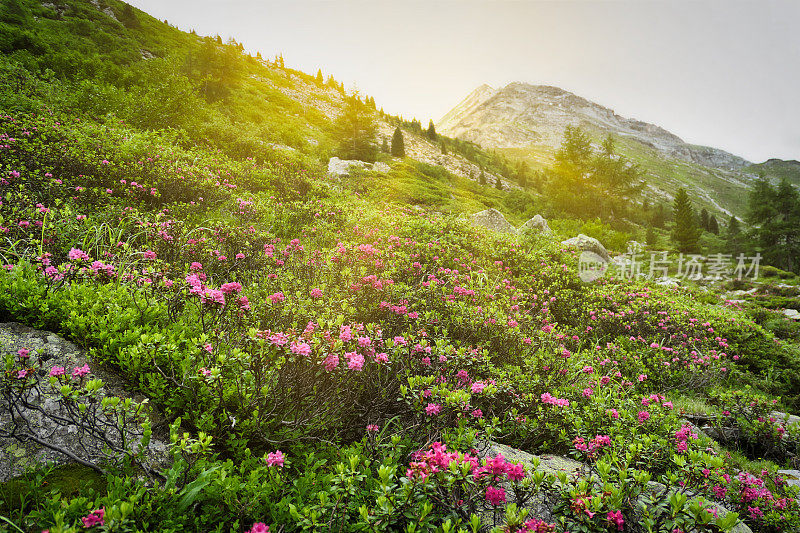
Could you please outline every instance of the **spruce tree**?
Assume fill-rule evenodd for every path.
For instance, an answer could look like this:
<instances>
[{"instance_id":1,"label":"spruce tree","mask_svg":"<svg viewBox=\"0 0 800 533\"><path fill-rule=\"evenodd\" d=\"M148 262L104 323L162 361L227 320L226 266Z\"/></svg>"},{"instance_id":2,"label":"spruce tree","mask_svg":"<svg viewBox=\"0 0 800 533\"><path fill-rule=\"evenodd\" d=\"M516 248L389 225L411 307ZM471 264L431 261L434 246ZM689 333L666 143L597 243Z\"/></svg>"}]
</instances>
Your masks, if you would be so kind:
<instances>
[{"instance_id":1,"label":"spruce tree","mask_svg":"<svg viewBox=\"0 0 800 533\"><path fill-rule=\"evenodd\" d=\"M139 28L141 25L139 20L130 4L125 3L120 17L120 21L126 28L133 29Z\"/></svg>"},{"instance_id":2,"label":"spruce tree","mask_svg":"<svg viewBox=\"0 0 800 533\"><path fill-rule=\"evenodd\" d=\"M315 82L318 86L322 86L324 84L324 80L323 75L320 68L318 71L316 75Z\"/></svg>"},{"instance_id":3,"label":"spruce tree","mask_svg":"<svg viewBox=\"0 0 800 533\"><path fill-rule=\"evenodd\" d=\"M447 154L447 149L446 144L443 139L442 141L441 139L440 146L441 152L444 156L445 155Z\"/></svg>"},{"instance_id":4,"label":"spruce tree","mask_svg":"<svg viewBox=\"0 0 800 533\"><path fill-rule=\"evenodd\" d=\"M700 227L705 230L709 230L709 214L706 208L703 208L700 213L699 219L700 221Z\"/></svg>"},{"instance_id":5,"label":"spruce tree","mask_svg":"<svg viewBox=\"0 0 800 533\"><path fill-rule=\"evenodd\" d=\"M399 127L396 127L392 138L391 145L391 155L395 157L399 157L401 158L405 157L404 139L401 131Z\"/></svg>"},{"instance_id":6,"label":"spruce tree","mask_svg":"<svg viewBox=\"0 0 800 533\"><path fill-rule=\"evenodd\" d=\"M653 226L648 226L645 238L646 243L649 248L653 249L657 248L658 244L658 236Z\"/></svg>"},{"instance_id":7,"label":"spruce tree","mask_svg":"<svg viewBox=\"0 0 800 533\"><path fill-rule=\"evenodd\" d=\"M711 215L709 219L708 226L708 230L715 235L719 235L719 225L715 215Z\"/></svg>"},{"instance_id":8,"label":"spruce tree","mask_svg":"<svg viewBox=\"0 0 800 533\"><path fill-rule=\"evenodd\" d=\"M360 99L357 93L345 99L345 103L343 111L334 124L337 137L339 141L339 153L343 159L356 159L366 161L374 161L377 150L375 139L377 131L374 114Z\"/></svg>"},{"instance_id":9,"label":"spruce tree","mask_svg":"<svg viewBox=\"0 0 800 533\"><path fill-rule=\"evenodd\" d=\"M434 122L430 119L428 128L426 132L426 136L432 141L436 141L437 137L437 134L436 134Z\"/></svg>"},{"instance_id":10,"label":"spruce tree","mask_svg":"<svg viewBox=\"0 0 800 533\"><path fill-rule=\"evenodd\" d=\"M677 193L673 203L674 225L672 232L672 240L677 244L679 251L691 253L698 251L698 242L700 235L700 229L697 224L697 220L688 195L684 188L680 188Z\"/></svg>"},{"instance_id":11,"label":"spruce tree","mask_svg":"<svg viewBox=\"0 0 800 533\"><path fill-rule=\"evenodd\" d=\"M480 168L480 172L479 181L480 185L485 186L487 183L485 173L482 167Z\"/></svg>"},{"instance_id":12,"label":"spruce tree","mask_svg":"<svg viewBox=\"0 0 800 533\"><path fill-rule=\"evenodd\" d=\"M384 153L389 154L390 152L389 143L388 145L388 141L385 136L382 141L381 152Z\"/></svg>"},{"instance_id":13,"label":"spruce tree","mask_svg":"<svg viewBox=\"0 0 800 533\"><path fill-rule=\"evenodd\" d=\"M497 190L502 190L502 183L500 178L499 175L496 179L495 184L495 188L499 189Z\"/></svg>"}]
</instances>

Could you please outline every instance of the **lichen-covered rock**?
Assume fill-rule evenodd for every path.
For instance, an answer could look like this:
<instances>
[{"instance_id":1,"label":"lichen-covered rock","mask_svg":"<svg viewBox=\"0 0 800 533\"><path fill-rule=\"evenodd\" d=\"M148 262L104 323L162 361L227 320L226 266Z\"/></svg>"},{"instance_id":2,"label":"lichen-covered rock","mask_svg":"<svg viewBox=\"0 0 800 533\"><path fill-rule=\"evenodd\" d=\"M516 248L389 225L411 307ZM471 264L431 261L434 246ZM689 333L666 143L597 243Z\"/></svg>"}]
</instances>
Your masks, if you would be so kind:
<instances>
[{"instance_id":1,"label":"lichen-covered rock","mask_svg":"<svg viewBox=\"0 0 800 533\"><path fill-rule=\"evenodd\" d=\"M63 367L68 373L74 368L89 364L91 371L90 377L102 379L104 386L98 393L97 402L106 396L117 396L143 402L145 398L131 393L124 379L114 372L88 360L86 353L74 344L50 332L37 330L15 323L0 323L0 359L9 353L16 354L22 347L31 351L26 365L38 369L40 379L47 380L47 371L55 367ZM26 419L30 422L20 433L31 431L36 437L67 451L83 460L96 464L107 456L103 453L103 443L82 431L75 425L54 423L53 416L63 414L63 403L50 390L49 385L44 385L41 394L33 388L27 398L34 408L18 407L17 420ZM29 468L48 462L63 464L73 462L68 456L30 440L22 442L16 438L2 438L12 433L12 420L5 397L0 396L0 457L10 458L0 462L0 482L21 474ZM148 467L159 469L169 463L170 455L166 444L157 438L152 438L146 453ZM148 417L155 422L159 415L151 410ZM108 432L109 437L114 439L118 432ZM136 435L128 434L132 441L138 440Z\"/></svg>"},{"instance_id":2,"label":"lichen-covered rock","mask_svg":"<svg viewBox=\"0 0 800 533\"><path fill-rule=\"evenodd\" d=\"M552 234L552 231L547 222L548 221L538 214L533 217L527 221L520 227L520 231L526 230L530 230L536 232L546 235Z\"/></svg>"},{"instance_id":3,"label":"lichen-covered rock","mask_svg":"<svg viewBox=\"0 0 800 533\"><path fill-rule=\"evenodd\" d=\"M472 225L482 227L501 233L515 234L517 229L507 221L501 212L493 208L491 208L472 215Z\"/></svg>"},{"instance_id":4,"label":"lichen-covered rock","mask_svg":"<svg viewBox=\"0 0 800 533\"><path fill-rule=\"evenodd\" d=\"M612 260L604 246L596 239L580 233L579 235L568 240L562 241L562 244L575 247L579 250L592 252L600 257L605 261L610 263Z\"/></svg>"}]
</instances>

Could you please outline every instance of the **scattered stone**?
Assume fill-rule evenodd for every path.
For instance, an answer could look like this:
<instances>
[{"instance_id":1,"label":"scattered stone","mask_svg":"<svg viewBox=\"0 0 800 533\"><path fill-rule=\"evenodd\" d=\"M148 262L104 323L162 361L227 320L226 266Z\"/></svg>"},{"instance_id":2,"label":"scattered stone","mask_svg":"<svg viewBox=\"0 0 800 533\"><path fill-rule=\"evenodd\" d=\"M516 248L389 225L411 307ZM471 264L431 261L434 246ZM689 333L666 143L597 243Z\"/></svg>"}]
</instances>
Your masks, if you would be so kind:
<instances>
[{"instance_id":1,"label":"scattered stone","mask_svg":"<svg viewBox=\"0 0 800 533\"><path fill-rule=\"evenodd\" d=\"M587 251L595 253L607 262L613 261L604 246L596 239L580 233L579 235L568 240L562 241L562 244L575 247L582 251Z\"/></svg>"},{"instance_id":2,"label":"scattered stone","mask_svg":"<svg viewBox=\"0 0 800 533\"><path fill-rule=\"evenodd\" d=\"M540 233L546 235L552 234L552 231L547 222L541 215L538 214L533 217L527 221L520 227L520 231L527 230L532 230Z\"/></svg>"},{"instance_id":3,"label":"scattered stone","mask_svg":"<svg viewBox=\"0 0 800 533\"><path fill-rule=\"evenodd\" d=\"M391 168L387 163L383 162L377 162L372 165L372 169L371 170L378 172L389 172Z\"/></svg>"},{"instance_id":4,"label":"scattered stone","mask_svg":"<svg viewBox=\"0 0 800 533\"><path fill-rule=\"evenodd\" d=\"M502 233L515 234L516 230L505 218L501 212L493 208L491 208L472 215L472 225L477 226L484 227L491 230Z\"/></svg>"},{"instance_id":5,"label":"scattered stone","mask_svg":"<svg viewBox=\"0 0 800 533\"><path fill-rule=\"evenodd\" d=\"M732 291L731 295L740 296L748 296L753 295L757 292L758 288L754 287L748 290L738 290Z\"/></svg>"},{"instance_id":6,"label":"scattered stone","mask_svg":"<svg viewBox=\"0 0 800 533\"><path fill-rule=\"evenodd\" d=\"M800 311L799 311L795 309L785 309L781 312L788 318L794 320L800 320Z\"/></svg>"},{"instance_id":7,"label":"scattered stone","mask_svg":"<svg viewBox=\"0 0 800 533\"><path fill-rule=\"evenodd\" d=\"M358 160L343 160L337 157L333 157L329 160L328 167L328 174L332 177L340 178L349 176L351 168L355 167L356 168L368 169L371 165L366 162Z\"/></svg>"}]
</instances>

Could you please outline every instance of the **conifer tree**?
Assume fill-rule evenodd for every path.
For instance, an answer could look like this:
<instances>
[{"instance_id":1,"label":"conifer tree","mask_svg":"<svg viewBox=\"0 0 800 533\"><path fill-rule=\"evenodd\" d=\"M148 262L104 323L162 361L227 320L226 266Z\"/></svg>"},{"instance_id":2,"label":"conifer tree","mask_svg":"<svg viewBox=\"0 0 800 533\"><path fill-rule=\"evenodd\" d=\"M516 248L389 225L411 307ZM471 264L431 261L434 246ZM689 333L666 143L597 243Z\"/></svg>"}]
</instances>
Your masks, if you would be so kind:
<instances>
[{"instance_id":1,"label":"conifer tree","mask_svg":"<svg viewBox=\"0 0 800 533\"><path fill-rule=\"evenodd\" d=\"M345 105L342 113L335 123L336 134L340 144L339 149L341 156L345 159L356 159L366 161L374 161L377 149L374 143L377 130L373 113L365 106L356 93L345 99Z\"/></svg>"},{"instance_id":2,"label":"conifer tree","mask_svg":"<svg viewBox=\"0 0 800 533\"><path fill-rule=\"evenodd\" d=\"M480 172L479 181L480 185L485 186L487 183L485 173L482 167L480 168Z\"/></svg>"},{"instance_id":3,"label":"conifer tree","mask_svg":"<svg viewBox=\"0 0 800 533\"><path fill-rule=\"evenodd\" d=\"M120 22L126 27L130 29L135 29L140 28L141 24L133 9L131 5L125 2L120 18Z\"/></svg>"},{"instance_id":4,"label":"conifer tree","mask_svg":"<svg viewBox=\"0 0 800 533\"><path fill-rule=\"evenodd\" d=\"M395 157L399 157L401 158L405 157L405 152L403 135L399 127L396 127L392 138L391 145L391 155Z\"/></svg>"},{"instance_id":5,"label":"conifer tree","mask_svg":"<svg viewBox=\"0 0 800 533\"><path fill-rule=\"evenodd\" d=\"M384 153L389 154L390 152L389 143L388 145L388 141L385 136L382 141L381 152Z\"/></svg>"},{"instance_id":6,"label":"conifer tree","mask_svg":"<svg viewBox=\"0 0 800 533\"><path fill-rule=\"evenodd\" d=\"M675 197L673 205L674 223L674 227L672 231L672 239L677 245L680 252L696 252L698 249L698 242L700 235L700 230L697 224L695 213L692 207L688 194L684 188L680 188Z\"/></svg>"},{"instance_id":7,"label":"conifer tree","mask_svg":"<svg viewBox=\"0 0 800 533\"><path fill-rule=\"evenodd\" d=\"M429 124L429 125L426 132L426 135L430 140L435 141L437 140L437 134L436 134L434 122L430 119Z\"/></svg>"},{"instance_id":8,"label":"conifer tree","mask_svg":"<svg viewBox=\"0 0 800 533\"><path fill-rule=\"evenodd\" d=\"M648 226L645 238L645 242L649 248L653 249L657 248L658 244L658 236L653 226Z\"/></svg>"},{"instance_id":9,"label":"conifer tree","mask_svg":"<svg viewBox=\"0 0 800 533\"><path fill-rule=\"evenodd\" d=\"M318 71L315 78L315 82L318 86L322 86L324 84L324 80L323 75L320 68Z\"/></svg>"},{"instance_id":10,"label":"conifer tree","mask_svg":"<svg viewBox=\"0 0 800 533\"><path fill-rule=\"evenodd\" d=\"M709 214L706 208L703 208L700 213L699 219L700 227L705 230L709 230Z\"/></svg>"},{"instance_id":11,"label":"conifer tree","mask_svg":"<svg viewBox=\"0 0 800 533\"><path fill-rule=\"evenodd\" d=\"M443 139L440 141L440 145L441 153L444 155L448 154L447 153L447 149L445 141Z\"/></svg>"},{"instance_id":12,"label":"conifer tree","mask_svg":"<svg viewBox=\"0 0 800 533\"><path fill-rule=\"evenodd\" d=\"M497 190L502 190L502 183L500 178L499 175L496 179L495 184L495 188L499 189Z\"/></svg>"},{"instance_id":13,"label":"conifer tree","mask_svg":"<svg viewBox=\"0 0 800 533\"><path fill-rule=\"evenodd\" d=\"M719 233L719 225L715 215L711 215L709 219L708 228L709 232L714 233L712 234L718 235Z\"/></svg>"}]
</instances>

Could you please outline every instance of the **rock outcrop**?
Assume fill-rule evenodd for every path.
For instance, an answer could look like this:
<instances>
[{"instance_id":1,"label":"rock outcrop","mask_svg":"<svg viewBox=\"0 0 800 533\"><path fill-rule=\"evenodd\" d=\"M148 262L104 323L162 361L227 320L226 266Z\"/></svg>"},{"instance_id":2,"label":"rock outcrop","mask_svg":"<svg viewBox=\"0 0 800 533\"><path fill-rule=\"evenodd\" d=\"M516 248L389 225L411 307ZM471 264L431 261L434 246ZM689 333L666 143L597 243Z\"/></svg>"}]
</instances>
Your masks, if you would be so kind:
<instances>
[{"instance_id":1,"label":"rock outcrop","mask_svg":"<svg viewBox=\"0 0 800 533\"><path fill-rule=\"evenodd\" d=\"M493 208L491 208L472 215L471 219L474 226L484 227L497 232L511 234L515 234L517 230L514 226L507 221L501 212Z\"/></svg>"},{"instance_id":2,"label":"rock outcrop","mask_svg":"<svg viewBox=\"0 0 800 533\"><path fill-rule=\"evenodd\" d=\"M605 261L609 263L612 262L612 259L603 245L596 239L580 233L579 235L568 240L562 241L562 244L574 247L582 251L587 251L596 254Z\"/></svg>"},{"instance_id":3,"label":"rock outcrop","mask_svg":"<svg viewBox=\"0 0 800 533\"><path fill-rule=\"evenodd\" d=\"M35 437L55 446L82 460L95 464L108 457L103 451L104 442L73 424L56 423L58 416L69 420L56 390L50 391L48 383L39 390L33 389L25 396L29 406L15 404L15 419L29 421L24 428L13 424L5 396L0 396L0 456L11 459L0 461L0 482L25 472L28 467L48 462L63 464L74 462L69 456L29 439L21 440L8 435L30 433ZM32 368L36 368L40 379L47 383L47 372L54 367L62 367L67 373L88 364L91 369L90 377L103 380L104 387L98 391L95 402L100 402L103 397L111 395L143 402L145 398L131 394L124 379L112 371L90 362L85 352L72 343L53 333L33 329L17 323L0 323L0 357L16 353L22 348L30 350L26 365ZM146 452L148 466L158 469L169 463L169 455L166 443L156 438L152 438ZM120 432L112 430L103 433L118 445ZM137 435L126 433L126 437L137 441ZM101 423L109 421L100 414ZM151 419L157 415L151 412Z\"/></svg>"},{"instance_id":4,"label":"rock outcrop","mask_svg":"<svg viewBox=\"0 0 800 533\"><path fill-rule=\"evenodd\" d=\"M570 480L581 474L584 469L585 465L571 458L549 455L537 456L509 446L492 441L482 443L479 450L483 456L495 456L501 453L509 462L520 463L525 466L529 477L533 472L532 464L536 458L539 462L536 470L545 474L557 476L561 473L565 473ZM529 511L528 517L537 518L549 523L554 521L555 497L551 494L547 494L543 491L533 496L522 506ZM667 486L661 483L648 481L647 491L652 495L660 496L666 499L670 496L664 493L672 490ZM709 502L708 508L716 510L721 517L730 512L723 506L713 502ZM741 522L730 531L733 533L752 533L751 529ZM506 495L511 498L507 503L516 503L513 499L513 491L506 491ZM637 504L644 507L644 502L640 499ZM692 498L692 493L686 495Z\"/></svg>"},{"instance_id":5,"label":"rock outcrop","mask_svg":"<svg viewBox=\"0 0 800 533\"><path fill-rule=\"evenodd\" d=\"M552 231L547 222L548 221L538 214L533 217L527 221L520 227L520 231L529 230L543 234L548 235L552 234Z\"/></svg>"}]
</instances>

